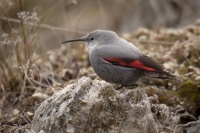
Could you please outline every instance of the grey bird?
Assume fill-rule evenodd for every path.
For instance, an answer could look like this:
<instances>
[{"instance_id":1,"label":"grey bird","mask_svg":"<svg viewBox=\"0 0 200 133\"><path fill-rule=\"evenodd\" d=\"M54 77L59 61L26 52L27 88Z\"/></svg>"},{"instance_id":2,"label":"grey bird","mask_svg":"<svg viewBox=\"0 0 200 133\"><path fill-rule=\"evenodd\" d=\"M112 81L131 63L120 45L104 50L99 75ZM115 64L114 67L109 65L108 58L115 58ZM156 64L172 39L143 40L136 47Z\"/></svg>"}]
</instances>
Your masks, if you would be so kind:
<instances>
[{"instance_id":1,"label":"grey bird","mask_svg":"<svg viewBox=\"0 0 200 133\"><path fill-rule=\"evenodd\" d=\"M178 77L165 70L164 70L163 66L146 55L139 49L136 46L122 38L119 37L115 32L107 30L94 30L85 36L81 38L65 41L61 43L75 42L80 41L86 42L88 47L89 53L89 61L95 72L100 78L110 83L113 83L121 86L116 89L119 89L124 86L137 86L139 82L146 78L157 78L164 79L180 81Z\"/></svg>"}]
</instances>

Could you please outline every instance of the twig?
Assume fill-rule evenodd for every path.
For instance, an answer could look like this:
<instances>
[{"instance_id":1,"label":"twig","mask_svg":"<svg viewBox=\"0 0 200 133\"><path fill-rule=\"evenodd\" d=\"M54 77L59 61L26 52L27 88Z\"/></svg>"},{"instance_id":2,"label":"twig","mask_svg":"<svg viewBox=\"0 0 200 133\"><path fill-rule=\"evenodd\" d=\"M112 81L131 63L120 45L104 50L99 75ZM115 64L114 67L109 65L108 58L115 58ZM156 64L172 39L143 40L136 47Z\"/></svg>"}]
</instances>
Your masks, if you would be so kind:
<instances>
[{"instance_id":1,"label":"twig","mask_svg":"<svg viewBox=\"0 0 200 133\"><path fill-rule=\"evenodd\" d=\"M75 80L77 81L81 74L85 68L85 66L83 66L78 74L78 75Z\"/></svg>"},{"instance_id":2,"label":"twig","mask_svg":"<svg viewBox=\"0 0 200 133\"><path fill-rule=\"evenodd\" d=\"M39 24L39 27L44 28L51 29L52 30L56 30L70 32L74 33L87 34L86 32L82 31L76 31L69 29L57 27L55 27L45 24ZM18 23L21 23L19 19L17 19L6 17L0 17L1 21L2 20ZM31 22L29 22L25 24L29 25L34 26L35 24Z\"/></svg>"},{"instance_id":3,"label":"twig","mask_svg":"<svg viewBox=\"0 0 200 133\"><path fill-rule=\"evenodd\" d=\"M66 48L67 52L67 62L64 63L64 65L68 66L66 67L70 67L70 66L72 63L72 54L71 45L66 45L67 50ZM62 14L64 23L67 24L66 19L67 21L66 17L64 9L65 9L63 5L62 7ZM75 30L78 31L76 30L77 26L77 21L76 19L75 26ZM67 33L65 33L65 36L67 36ZM77 17L76 18L77 20Z\"/></svg>"},{"instance_id":4,"label":"twig","mask_svg":"<svg viewBox=\"0 0 200 133\"><path fill-rule=\"evenodd\" d=\"M75 80L76 82L76 87L78 83L78 81L77 83L79 76L80 78L80 76L82 72L85 68L85 66L83 66L79 72L78 75Z\"/></svg>"},{"instance_id":5,"label":"twig","mask_svg":"<svg viewBox=\"0 0 200 133\"><path fill-rule=\"evenodd\" d=\"M175 44L175 42L171 42L161 41L163 42L159 41L147 40L138 40L134 39L133 41L141 43L149 44L149 43L153 44L166 45L170 46Z\"/></svg>"},{"instance_id":6,"label":"twig","mask_svg":"<svg viewBox=\"0 0 200 133\"><path fill-rule=\"evenodd\" d=\"M31 84L32 82L43 87L49 88L53 89L53 87L43 84L37 81L30 78L26 75L25 75L27 79Z\"/></svg>"},{"instance_id":7,"label":"twig","mask_svg":"<svg viewBox=\"0 0 200 133\"><path fill-rule=\"evenodd\" d=\"M28 124L32 123L31 122L31 120L26 116L24 110L25 112L25 108L21 113L22 113L22 116L21 116L27 123Z\"/></svg>"},{"instance_id":8,"label":"twig","mask_svg":"<svg viewBox=\"0 0 200 133\"><path fill-rule=\"evenodd\" d=\"M39 24L38 26L42 28L45 28L53 30L63 31L82 34L87 34L87 32L82 31L78 31L64 28L56 27L51 26L46 24ZM138 40L134 39L133 41L141 43L146 43L144 44L149 43L153 44L168 45L174 45L175 42L158 41L148 40L150 41L144 40ZM20 21L21 20L12 18L4 17L0 17L1 20L9 21L11 22L20 23ZM28 22L27 25L31 25L32 26L36 24L29 22Z\"/></svg>"},{"instance_id":9,"label":"twig","mask_svg":"<svg viewBox=\"0 0 200 133\"><path fill-rule=\"evenodd\" d=\"M24 56L27 61L28 57L29 50L28 47L29 49L27 42L27 37L26 36L24 22L22 18L19 20L21 25L23 38L24 44ZM19 10L22 11L23 10L22 7L22 2L23 1L19 0Z\"/></svg>"},{"instance_id":10,"label":"twig","mask_svg":"<svg viewBox=\"0 0 200 133\"><path fill-rule=\"evenodd\" d=\"M188 59L186 55L184 56L186 60L192 68L191 68L196 74L200 76L200 75L195 69L195 65L194 67L193 63L191 63L189 59Z\"/></svg>"}]
</instances>

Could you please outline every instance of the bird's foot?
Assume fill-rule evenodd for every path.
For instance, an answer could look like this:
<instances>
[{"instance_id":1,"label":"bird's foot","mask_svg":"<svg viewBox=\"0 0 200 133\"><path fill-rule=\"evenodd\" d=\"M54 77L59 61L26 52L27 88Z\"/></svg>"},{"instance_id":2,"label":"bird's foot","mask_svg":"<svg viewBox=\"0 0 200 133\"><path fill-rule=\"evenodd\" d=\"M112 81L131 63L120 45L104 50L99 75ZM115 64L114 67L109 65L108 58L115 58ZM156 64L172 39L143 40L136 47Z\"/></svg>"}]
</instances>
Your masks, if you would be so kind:
<instances>
[{"instance_id":1,"label":"bird's foot","mask_svg":"<svg viewBox=\"0 0 200 133\"><path fill-rule=\"evenodd\" d=\"M139 84L130 84L132 85L128 85L124 86L127 87L129 89L134 89L139 86L137 85Z\"/></svg>"},{"instance_id":2,"label":"bird's foot","mask_svg":"<svg viewBox=\"0 0 200 133\"><path fill-rule=\"evenodd\" d=\"M119 90L124 87L128 88L129 89L133 89L139 86L137 85L139 84L131 84L129 85L120 85L116 88L115 89L115 90Z\"/></svg>"},{"instance_id":3,"label":"bird's foot","mask_svg":"<svg viewBox=\"0 0 200 133\"><path fill-rule=\"evenodd\" d=\"M115 87L115 90L119 90L124 87L123 85L119 85L116 89Z\"/></svg>"}]
</instances>

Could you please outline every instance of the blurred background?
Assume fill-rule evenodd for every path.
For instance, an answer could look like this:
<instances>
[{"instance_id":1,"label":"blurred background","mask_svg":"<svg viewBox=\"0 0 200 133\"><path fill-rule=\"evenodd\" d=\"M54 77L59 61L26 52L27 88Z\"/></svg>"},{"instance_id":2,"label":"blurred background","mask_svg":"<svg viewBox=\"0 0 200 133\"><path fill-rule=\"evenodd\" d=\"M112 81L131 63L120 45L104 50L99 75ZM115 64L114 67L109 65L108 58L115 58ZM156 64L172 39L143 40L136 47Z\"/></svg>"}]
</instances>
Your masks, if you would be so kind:
<instances>
[{"instance_id":1,"label":"blurred background","mask_svg":"<svg viewBox=\"0 0 200 133\"><path fill-rule=\"evenodd\" d=\"M98 29L107 29L112 30L119 33L130 33L135 31L140 27L144 27L156 30L160 28L173 28L182 27L189 24L194 22L200 15L200 0L56 0L58 1L52 0L45 1L37 0L1 0L0 3L1 7L0 12L1 17L6 17L18 19L17 13L23 11L36 12L39 19L40 19L39 24L47 24L54 27L59 27L60 29L43 28L41 25L39 35L41 43L48 45L48 48L51 49L56 48L58 43L63 40L81 36L80 33L87 33L93 30ZM13 25L15 25L15 27L20 26L20 23L9 21L0 19L0 30L6 32L10 32Z\"/></svg>"},{"instance_id":2,"label":"blurred background","mask_svg":"<svg viewBox=\"0 0 200 133\"><path fill-rule=\"evenodd\" d=\"M92 79L98 79L98 77L94 72L88 61L88 52L83 43L71 45L61 45L60 42L71 39L80 37L96 29L106 29L115 31L121 37L131 42L139 48L146 54L165 66L166 69L180 77L182 82L176 86L167 81L153 81L148 83L154 86L148 85L144 88L149 96L157 97L158 101L174 107L172 110L174 113L188 111L188 115L182 114L184 123L189 122L200 118L200 51L200 0L0 0L0 132L6 131L6 132L18 130L17 125L30 125L36 108L46 99L61 90L66 86L74 82L79 78L86 75ZM161 123L166 124L163 129L168 129L166 127L167 123L161 119ZM170 117L169 125L175 126ZM163 117L159 113L155 117ZM167 113L174 114L168 111Z\"/></svg>"}]
</instances>

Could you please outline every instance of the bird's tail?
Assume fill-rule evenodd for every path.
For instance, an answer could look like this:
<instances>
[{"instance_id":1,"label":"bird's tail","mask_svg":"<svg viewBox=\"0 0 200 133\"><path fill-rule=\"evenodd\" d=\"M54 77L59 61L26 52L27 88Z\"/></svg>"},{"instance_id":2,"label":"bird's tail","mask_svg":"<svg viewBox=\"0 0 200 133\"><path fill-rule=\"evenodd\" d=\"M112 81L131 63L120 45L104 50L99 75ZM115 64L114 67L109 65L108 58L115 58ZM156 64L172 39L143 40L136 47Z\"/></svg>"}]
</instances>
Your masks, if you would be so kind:
<instances>
[{"instance_id":1,"label":"bird's tail","mask_svg":"<svg viewBox=\"0 0 200 133\"><path fill-rule=\"evenodd\" d=\"M167 71L163 70L159 71L157 71L149 74L148 77L151 78L155 78L162 79L171 80L175 81L180 82L180 79L175 75Z\"/></svg>"}]
</instances>

